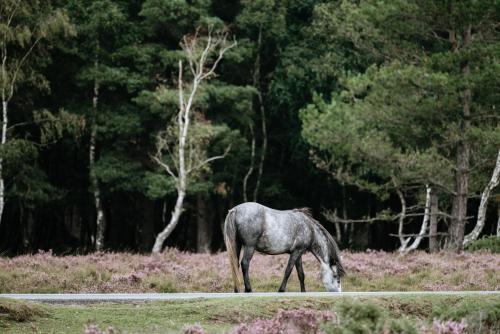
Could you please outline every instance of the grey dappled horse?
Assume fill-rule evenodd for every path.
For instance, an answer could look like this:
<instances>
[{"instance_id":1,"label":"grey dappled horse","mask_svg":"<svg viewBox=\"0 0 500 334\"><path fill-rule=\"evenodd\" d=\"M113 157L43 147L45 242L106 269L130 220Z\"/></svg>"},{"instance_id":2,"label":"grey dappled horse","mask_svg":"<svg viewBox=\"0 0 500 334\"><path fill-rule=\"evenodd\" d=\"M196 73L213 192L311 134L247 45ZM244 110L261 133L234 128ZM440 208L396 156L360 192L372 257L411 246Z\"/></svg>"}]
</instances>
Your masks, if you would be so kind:
<instances>
[{"instance_id":1,"label":"grey dappled horse","mask_svg":"<svg viewBox=\"0 0 500 334\"><path fill-rule=\"evenodd\" d=\"M249 264L255 250L262 253L275 255L286 253L290 254L284 277L278 292L284 292L289 277L294 265L296 266L302 292L305 292L304 275L302 264L302 256L306 251L310 251L320 263L322 281L327 291L341 292L340 277L346 274L341 261L338 247L330 234L311 215L308 209L298 209L281 211L269 208L254 202L248 202L239 205L230 210L225 220L224 237L229 257L234 283L234 291L239 293L240 280L238 264L241 249L243 246L243 256L241 262L245 288L245 292L252 292L249 277Z\"/></svg>"}]
</instances>

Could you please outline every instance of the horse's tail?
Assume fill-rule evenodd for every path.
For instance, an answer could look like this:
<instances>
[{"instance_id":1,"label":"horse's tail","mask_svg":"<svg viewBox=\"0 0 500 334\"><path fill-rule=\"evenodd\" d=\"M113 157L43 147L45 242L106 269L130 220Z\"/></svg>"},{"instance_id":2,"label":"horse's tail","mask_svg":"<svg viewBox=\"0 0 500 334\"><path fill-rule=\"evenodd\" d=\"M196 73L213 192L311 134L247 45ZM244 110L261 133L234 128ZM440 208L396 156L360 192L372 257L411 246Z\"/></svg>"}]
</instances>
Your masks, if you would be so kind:
<instances>
[{"instance_id":1,"label":"horse's tail","mask_svg":"<svg viewBox=\"0 0 500 334\"><path fill-rule=\"evenodd\" d=\"M225 221L224 230L224 239L231 267L232 274L234 283L234 291L239 293L239 287L241 286L241 282L239 268L239 255L237 252L236 237L235 214L235 210L230 210L226 217Z\"/></svg>"}]
</instances>

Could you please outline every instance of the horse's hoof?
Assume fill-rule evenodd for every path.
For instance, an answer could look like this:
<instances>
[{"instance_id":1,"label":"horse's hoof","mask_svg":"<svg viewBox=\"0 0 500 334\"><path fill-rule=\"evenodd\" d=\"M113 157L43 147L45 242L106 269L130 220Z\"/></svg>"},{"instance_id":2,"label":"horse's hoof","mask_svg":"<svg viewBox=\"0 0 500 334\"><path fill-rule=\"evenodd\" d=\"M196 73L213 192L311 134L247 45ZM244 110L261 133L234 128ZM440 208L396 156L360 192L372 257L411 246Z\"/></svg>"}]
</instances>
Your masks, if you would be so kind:
<instances>
[{"instance_id":1,"label":"horse's hoof","mask_svg":"<svg viewBox=\"0 0 500 334\"><path fill-rule=\"evenodd\" d=\"M245 289L245 293L250 293L253 291L251 289L247 289L249 290Z\"/></svg>"},{"instance_id":2,"label":"horse's hoof","mask_svg":"<svg viewBox=\"0 0 500 334\"><path fill-rule=\"evenodd\" d=\"M279 289L278 292L281 293L285 292L285 290L283 289Z\"/></svg>"},{"instance_id":3,"label":"horse's hoof","mask_svg":"<svg viewBox=\"0 0 500 334\"><path fill-rule=\"evenodd\" d=\"M234 291L234 293L239 293L239 290L235 288Z\"/></svg>"}]
</instances>

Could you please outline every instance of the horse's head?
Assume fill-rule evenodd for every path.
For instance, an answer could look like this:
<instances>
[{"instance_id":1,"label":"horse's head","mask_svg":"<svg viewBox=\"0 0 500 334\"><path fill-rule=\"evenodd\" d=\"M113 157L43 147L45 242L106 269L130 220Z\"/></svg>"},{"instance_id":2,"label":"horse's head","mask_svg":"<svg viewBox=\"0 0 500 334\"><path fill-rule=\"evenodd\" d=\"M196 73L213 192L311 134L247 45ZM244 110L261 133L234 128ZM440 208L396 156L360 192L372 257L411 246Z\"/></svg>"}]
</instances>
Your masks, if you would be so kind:
<instances>
[{"instance_id":1,"label":"horse's head","mask_svg":"<svg viewBox=\"0 0 500 334\"><path fill-rule=\"evenodd\" d=\"M337 272L337 267L335 266L331 266L325 263L321 263L321 275L322 281L327 291L332 292L341 292L341 284L340 277Z\"/></svg>"}]
</instances>

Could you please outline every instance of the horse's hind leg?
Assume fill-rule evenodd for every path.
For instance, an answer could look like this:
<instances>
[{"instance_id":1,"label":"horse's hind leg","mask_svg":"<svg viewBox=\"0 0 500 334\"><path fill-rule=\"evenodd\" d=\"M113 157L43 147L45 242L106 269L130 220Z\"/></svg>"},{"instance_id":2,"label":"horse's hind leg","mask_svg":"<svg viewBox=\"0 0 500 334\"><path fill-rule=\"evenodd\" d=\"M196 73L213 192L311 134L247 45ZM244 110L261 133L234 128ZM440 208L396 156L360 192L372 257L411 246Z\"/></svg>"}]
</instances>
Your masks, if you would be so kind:
<instances>
[{"instance_id":1,"label":"horse's hind leg","mask_svg":"<svg viewBox=\"0 0 500 334\"><path fill-rule=\"evenodd\" d=\"M294 265L298 258L300 258L301 254L299 251L293 251L290 256L287 267L285 271L285 275L281 285L278 291L279 292L284 292L286 288L287 282L292 270Z\"/></svg>"},{"instance_id":2,"label":"horse's hind leg","mask_svg":"<svg viewBox=\"0 0 500 334\"><path fill-rule=\"evenodd\" d=\"M245 288L245 292L252 292L249 276L249 264L251 260L254 253L254 247L246 246L244 246L244 250L243 255L241 262Z\"/></svg>"},{"instance_id":3,"label":"horse's hind leg","mask_svg":"<svg viewBox=\"0 0 500 334\"><path fill-rule=\"evenodd\" d=\"M241 249L242 247L241 243L237 242L236 245L236 254L237 262L239 262L240 255L241 253ZM234 288L234 292L237 293L239 292L239 288L237 284L235 284Z\"/></svg>"},{"instance_id":4,"label":"horse's hind leg","mask_svg":"<svg viewBox=\"0 0 500 334\"><path fill-rule=\"evenodd\" d=\"M305 285L304 281L305 277L302 265L302 258L303 257L299 256L296 261L295 264L299 280L300 284L301 292L306 292L305 287Z\"/></svg>"}]
</instances>

